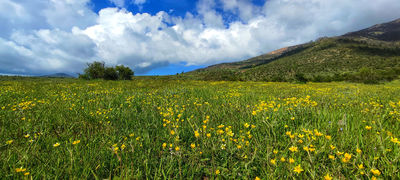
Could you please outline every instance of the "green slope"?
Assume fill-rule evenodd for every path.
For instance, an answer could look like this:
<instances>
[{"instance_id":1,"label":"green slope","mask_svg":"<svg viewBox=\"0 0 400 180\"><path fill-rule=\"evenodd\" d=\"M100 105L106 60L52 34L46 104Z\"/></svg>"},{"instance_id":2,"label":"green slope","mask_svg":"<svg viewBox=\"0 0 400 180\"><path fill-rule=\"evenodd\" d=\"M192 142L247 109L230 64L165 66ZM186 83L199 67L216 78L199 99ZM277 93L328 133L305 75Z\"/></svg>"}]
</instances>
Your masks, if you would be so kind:
<instances>
[{"instance_id":1,"label":"green slope","mask_svg":"<svg viewBox=\"0 0 400 180\"><path fill-rule=\"evenodd\" d=\"M339 81L343 80L367 82L375 82L383 80L391 80L397 77L400 73L400 43L397 39L398 30L400 26L400 20L396 20L388 23L374 26L370 28L355 32L349 33L343 36L329 38L325 38L309 43L285 48L263 55L243 61L232 63L224 63L193 71L185 74L185 76L204 80L241 80L264 81L293 81L297 80L302 81ZM385 36L385 31L389 34Z\"/></svg>"}]
</instances>

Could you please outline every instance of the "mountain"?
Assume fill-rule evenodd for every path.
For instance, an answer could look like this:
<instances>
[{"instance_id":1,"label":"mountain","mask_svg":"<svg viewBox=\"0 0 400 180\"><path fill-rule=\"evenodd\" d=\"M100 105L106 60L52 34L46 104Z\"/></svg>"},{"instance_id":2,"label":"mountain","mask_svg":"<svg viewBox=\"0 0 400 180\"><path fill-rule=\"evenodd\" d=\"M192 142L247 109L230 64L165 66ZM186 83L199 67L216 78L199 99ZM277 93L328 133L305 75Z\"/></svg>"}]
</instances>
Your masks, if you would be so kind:
<instances>
[{"instance_id":1,"label":"mountain","mask_svg":"<svg viewBox=\"0 0 400 180\"><path fill-rule=\"evenodd\" d=\"M385 41L400 41L400 19L398 19L391 22L386 23L382 24L378 24L366 29L358 31L345 34L343 37L357 37L361 38L362 37L370 39Z\"/></svg>"},{"instance_id":2,"label":"mountain","mask_svg":"<svg viewBox=\"0 0 400 180\"><path fill-rule=\"evenodd\" d=\"M52 74L40 76L41 77L56 78L75 78L75 77L65 73L54 73L56 74Z\"/></svg>"},{"instance_id":3,"label":"mountain","mask_svg":"<svg viewBox=\"0 0 400 180\"><path fill-rule=\"evenodd\" d=\"M338 81L347 80L351 81L374 82L382 80L391 80L397 78L400 73L400 19L382 24L375 25L369 28L354 32L351 32L341 36L326 38L321 38L316 41L289 47L282 48L269 53L242 61L230 63L224 63L211 66L186 73L185 76L197 79L206 80L235 80L268 81L292 81L296 80L305 81Z\"/></svg>"}]
</instances>

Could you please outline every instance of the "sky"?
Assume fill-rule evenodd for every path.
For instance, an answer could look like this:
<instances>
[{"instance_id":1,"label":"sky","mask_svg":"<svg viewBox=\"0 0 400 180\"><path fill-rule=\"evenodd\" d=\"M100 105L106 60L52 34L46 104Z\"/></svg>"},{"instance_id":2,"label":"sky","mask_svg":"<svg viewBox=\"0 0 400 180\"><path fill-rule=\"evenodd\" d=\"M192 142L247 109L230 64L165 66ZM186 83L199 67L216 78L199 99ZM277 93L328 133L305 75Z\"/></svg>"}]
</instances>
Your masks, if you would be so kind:
<instances>
[{"instance_id":1,"label":"sky","mask_svg":"<svg viewBox=\"0 0 400 180\"><path fill-rule=\"evenodd\" d=\"M104 61L108 66L123 65L131 67L137 75L165 75L186 72L218 63L240 61L284 47L312 41L320 37L341 35L345 33L362 29L377 24L400 18L400 0L33 0L0 0L0 74L42 75L62 72L72 74L82 73L87 64L96 61Z\"/></svg>"}]
</instances>

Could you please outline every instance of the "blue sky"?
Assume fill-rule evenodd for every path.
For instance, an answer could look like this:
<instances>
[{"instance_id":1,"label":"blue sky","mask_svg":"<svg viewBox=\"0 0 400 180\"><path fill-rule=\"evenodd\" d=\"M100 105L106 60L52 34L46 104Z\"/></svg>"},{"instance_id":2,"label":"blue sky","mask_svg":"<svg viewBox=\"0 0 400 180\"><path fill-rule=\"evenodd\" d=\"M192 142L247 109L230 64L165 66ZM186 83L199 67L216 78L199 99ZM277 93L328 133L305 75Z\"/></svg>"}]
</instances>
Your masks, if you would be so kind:
<instances>
[{"instance_id":1,"label":"blue sky","mask_svg":"<svg viewBox=\"0 0 400 180\"><path fill-rule=\"evenodd\" d=\"M400 3L396 0L362 0L205 0L195 0L191 1L179 0L55 0L28 1L24 0L1 0L0 6L0 74L42 75L61 72L73 74L81 73L87 63L95 61L103 61L110 66L122 64L133 68L137 75L164 75L180 73L219 63L239 61L284 47L299 44L325 36L334 36L400 18Z\"/></svg>"},{"instance_id":2,"label":"blue sky","mask_svg":"<svg viewBox=\"0 0 400 180\"><path fill-rule=\"evenodd\" d=\"M149 0L142 4L141 3L141 8L133 3L129 3L129 2L125 4L124 8L132 12L145 12L154 15L161 11L170 12L170 10L174 10L169 14L177 16L183 16L188 12L195 12L196 5L196 1L174 0ZM113 3L107 0L92 0L90 4L93 4L93 10L98 13L100 10L109 7L115 7L117 6Z\"/></svg>"}]
</instances>

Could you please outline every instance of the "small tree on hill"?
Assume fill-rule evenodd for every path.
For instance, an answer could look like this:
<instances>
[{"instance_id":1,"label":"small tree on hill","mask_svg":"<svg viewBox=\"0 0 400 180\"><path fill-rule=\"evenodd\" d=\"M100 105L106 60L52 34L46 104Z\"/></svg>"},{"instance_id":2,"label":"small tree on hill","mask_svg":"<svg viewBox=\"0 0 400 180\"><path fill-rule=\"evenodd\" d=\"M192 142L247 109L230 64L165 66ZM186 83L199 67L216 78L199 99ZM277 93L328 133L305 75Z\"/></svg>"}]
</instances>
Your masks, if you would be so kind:
<instances>
[{"instance_id":1,"label":"small tree on hill","mask_svg":"<svg viewBox=\"0 0 400 180\"><path fill-rule=\"evenodd\" d=\"M118 74L115 68L111 67L106 67L104 73L104 77L102 77L106 80L118 80Z\"/></svg>"},{"instance_id":2,"label":"small tree on hill","mask_svg":"<svg viewBox=\"0 0 400 180\"><path fill-rule=\"evenodd\" d=\"M306 83L307 81L307 79L306 79L304 74L302 73L296 73L295 76L295 80L298 82L302 83Z\"/></svg>"},{"instance_id":3,"label":"small tree on hill","mask_svg":"<svg viewBox=\"0 0 400 180\"><path fill-rule=\"evenodd\" d=\"M88 67L84 70L84 74L86 75L88 79L97 79L102 78L104 77L105 69L105 64L106 63L102 62L95 61L95 62L86 64Z\"/></svg>"},{"instance_id":4,"label":"small tree on hill","mask_svg":"<svg viewBox=\"0 0 400 180\"><path fill-rule=\"evenodd\" d=\"M134 72L128 67L121 65L115 67L105 67L105 63L96 61L95 62L86 64L88 67L84 70L84 74L80 74L78 78L87 79L96 79L115 80L119 80L117 79L124 80L130 80L134 74Z\"/></svg>"},{"instance_id":5,"label":"small tree on hill","mask_svg":"<svg viewBox=\"0 0 400 180\"><path fill-rule=\"evenodd\" d=\"M115 68L118 74L118 79L123 80L129 80L134 76L134 72L128 67L122 66L124 65L118 65L120 66L116 66Z\"/></svg>"}]
</instances>

